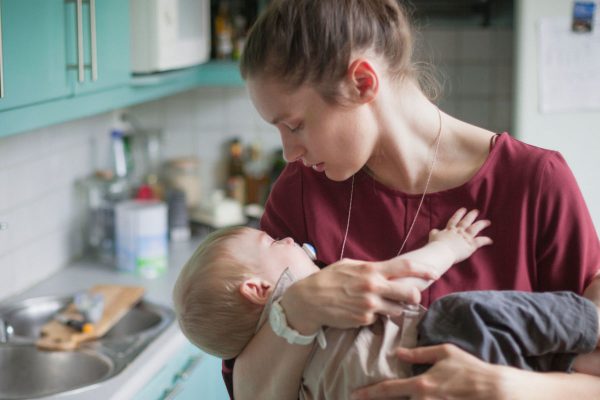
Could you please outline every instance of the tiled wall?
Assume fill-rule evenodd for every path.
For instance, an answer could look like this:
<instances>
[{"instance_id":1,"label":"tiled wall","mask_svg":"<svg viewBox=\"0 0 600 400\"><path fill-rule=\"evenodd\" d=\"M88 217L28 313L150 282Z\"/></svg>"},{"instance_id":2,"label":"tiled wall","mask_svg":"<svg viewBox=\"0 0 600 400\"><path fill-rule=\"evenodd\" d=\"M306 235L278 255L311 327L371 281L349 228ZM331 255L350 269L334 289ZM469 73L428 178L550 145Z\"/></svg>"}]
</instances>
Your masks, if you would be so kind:
<instances>
[{"instance_id":1,"label":"tiled wall","mask_svg":"<svg viewBox=\"0 0 600 400\"><path fill-rule=\"evenodd\" d=\"M95 169L109 166L109 128L115 116L111 113L97 116L6 138L0 138L0 222L8 223L8 229L0 231L0 299L15 294L40 281L66 265L81 252L81 214L74 181L90 174ZM145 128L161 128L164 133L164 158L186 155L197 155L202 161L202 180L205 191L219 185L223 172L223 141L238 135L245 142L260 140L266 152L274 149L279 143L277 132L262 121L254 110L244 88L203 88L135 107L127 111L134 115ZM511 130L511 64L512 35L509 29L446 28L425 30L422 36L431 47L424 52L433 55L431 60L445 75L449 83L440 105L443 110L462 119L496 131Z\"/></svg>"},{"instance_id":2,"label":"tiled wall","mask_svg":"<svg viewBox=\"0 0 600 400\"><path fill-rule=\"evenodd\" d=\"M16 293L51 274L68 263L81 247L78 225L78 216L74 180L89 173L92 168L95 138L104 133L107 116L98 116L58 126L0 139L0 221L7 223L7 229L0 231L0 298Z\"/></svg>"},{"instance_id":3,"label":"tiled wall","mask_svg":"<svg viewBox=\"0 0 600 400\"><path fill-rule=\"evenodd\" d=\"M469 27L467 28L432 28L424 30L418 38L417 57L435 65L444 82L444 93L439 105L442 110L460 119L497 132L510 131L512 116L512 64L513 36L511 27L497 27L485 28Z\"/></svg>"},{"instance_id":4,"label":"tiled wall","mask_svg":"<svg viewBox=\"0 0 600 400\"><path fill-rule=\"evenodd\" d=\"M279 146L279 136L276 129L263 121L255 110L250 101L245 88L202 88L169 98L137 106L129 110L144 127L163 130L164 139L164 158L167 159L184 155L197 155L201 163L202 188L206 194L213 188L221 186L224 179L225 168L224 161L228 150L224 144L231 138L238 137L245 143L256 141L260 142L264 152L269 153Z\"/></svg>"}]
</instances>

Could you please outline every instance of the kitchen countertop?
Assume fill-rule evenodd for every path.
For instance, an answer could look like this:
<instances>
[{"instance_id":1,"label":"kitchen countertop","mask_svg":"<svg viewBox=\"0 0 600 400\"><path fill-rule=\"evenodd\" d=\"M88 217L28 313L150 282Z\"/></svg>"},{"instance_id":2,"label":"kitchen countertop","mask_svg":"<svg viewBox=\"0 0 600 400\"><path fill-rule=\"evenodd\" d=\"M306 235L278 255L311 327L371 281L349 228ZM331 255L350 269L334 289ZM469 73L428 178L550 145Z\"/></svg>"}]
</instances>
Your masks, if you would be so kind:
<instances>
[{"instance_id":1,"label":"kitchen countertop","mask_svg":"<svg viewBox=\"0 0 600 400\"><path fill-rule=\"evenodd\" d=\"M27 290L19 294L3 300L0 305L28 298L49 295L67 295L87 289L96 284L108 284L136 285L145 287L144 298L152 302L172 307L171 292L180 270L202 239L194 236L190 241L169 244L169 266L166 273L156 278L148 279L108 267L89 260L80 260ZM128 366L118 375L101 383L69 393L45 397L42 399L84 399L88 400L131 399L160 369L187 341L175 321L164 331Z\"/></svg>"}]
</instances>

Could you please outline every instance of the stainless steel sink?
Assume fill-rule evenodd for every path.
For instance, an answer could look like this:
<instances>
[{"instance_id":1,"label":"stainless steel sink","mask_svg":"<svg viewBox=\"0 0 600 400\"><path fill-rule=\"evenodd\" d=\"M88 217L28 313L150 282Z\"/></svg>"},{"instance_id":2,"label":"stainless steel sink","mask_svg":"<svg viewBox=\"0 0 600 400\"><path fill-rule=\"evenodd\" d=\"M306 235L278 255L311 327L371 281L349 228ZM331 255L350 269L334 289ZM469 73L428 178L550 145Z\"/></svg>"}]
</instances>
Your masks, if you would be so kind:
<instances>
[{"instance_id":1,"label":"stainless steel sink","mask_svg":"<svg viewBox=\"0 0 600 400\"><path fill-rule=\"evenodd\" d=\"M32 398L54 394L78 388L98 382L109 377L114 369L114 364L111 359L99 353L88 351L64 352L52 352L38 351L34 346L22 345L2 345L0 351L0 399L17 399Z\"/></svg>"},{"instance_id":2,"label":"stainless steel sink","mask_svg":"<svg viewBox=\"0 0 600 400\"><path fill-rule=\"evenodd\" d=\"M35 398L67 392L95 384L115 376L125 369L174 319L174 312L166 307L143 300L134 307L108 332L102 338L82 344L79 350L71 352L51 352L38 350L35 345L43 325L53 318L55 314L72 302L73 297L52 297L32 298L0 307L0 329L3 324L7 339L0 346L0 399L24 399Z\"/></svg>"}]
</instances>

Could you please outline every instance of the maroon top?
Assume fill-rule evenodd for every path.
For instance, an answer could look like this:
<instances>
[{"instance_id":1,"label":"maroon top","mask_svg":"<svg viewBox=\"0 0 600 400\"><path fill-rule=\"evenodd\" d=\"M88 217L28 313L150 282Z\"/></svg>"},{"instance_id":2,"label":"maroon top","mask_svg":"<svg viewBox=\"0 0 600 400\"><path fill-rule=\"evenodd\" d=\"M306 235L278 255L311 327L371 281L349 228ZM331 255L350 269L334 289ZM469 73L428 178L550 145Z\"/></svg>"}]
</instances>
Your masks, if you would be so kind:
<instances>
[{"instance_id":1,"label":"maroon top","mask_svg":"<svg viewBox=\"0 0 600 400\"><path fill-rule=\"evenodd\" d=\"M404 251L410 251L426 244L429 231L434 228L443 228L452 214L461 207L480 210L480 218L490 220L493 224L482 232L495 242L479 250L468 259L453 267L423 292L422 305L427 306L436 299L451 292L484 289L536 291L569 290L581 294L600 266L600 243L588 210L572 173L560 154L523 143L504 133L499 135L487 159L475 176L459 187L427 195ZM329 264L339 259L348 214L351 180L335 182L297 162L288 165L274 186L261 222L262 228L274 237L292 236L298 243L309 242L315 246L320 261ZM416 212L421 195L410 195L386 187L361 170L356 175L350 225L344 257L363 260L386 260L396 255ZM233 359L223 363L223 375L231 396Z\"/></svg>"}]
</instances>

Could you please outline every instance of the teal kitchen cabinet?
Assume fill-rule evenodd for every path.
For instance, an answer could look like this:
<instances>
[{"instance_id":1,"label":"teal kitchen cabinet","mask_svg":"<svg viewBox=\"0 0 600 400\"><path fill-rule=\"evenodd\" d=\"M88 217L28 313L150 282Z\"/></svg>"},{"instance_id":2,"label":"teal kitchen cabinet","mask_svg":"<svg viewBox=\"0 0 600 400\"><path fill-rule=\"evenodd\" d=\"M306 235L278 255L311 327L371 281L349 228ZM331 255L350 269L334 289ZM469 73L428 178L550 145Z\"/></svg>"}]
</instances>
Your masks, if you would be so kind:
<instances>
[{"instance_id":1,"label":"teal kitchen cabinet","mask_svg":"<svg viewBox=\"0 0 600 400\"><path fill-rule=\"evenodd\" d=\"M129 42L129 2L120 0L0 0L3 79L3 96L0 100L0 111L21 107L112 88L128 84L130 77Z\"/></svg>"},{"instance_id":2,"label":"teal kitchen cabinet","mask_svg":"<svg viewBox=\"0 0 600 400\"><path fill-rule=\"evenodd\" d=\"M3 72L0 76L3 95L0 99L0 110L7 109L49 100L69 95L70 90L66 65L65 17L64 0L0 0L1 30L0 66Z\"/></svg>"},{"instance_id":3,"label":"teal kitchen cabinet","mask_svg":"<svg viewBox=\"0 0 600 400\"><path fill-rule=\"evenodd\" d=\"M74 95L83 94L128 85L131 77L130 63L129 18L129 1L117 0L81 0L81 9L78 13L78 0L68 0L65 4L66 14L67 65L69 65L69 81ZM81 27L77 24L81 20Z\"/></svg>"},{"instance_id":4,"label":"teal kitchen cabinet","mask_svg":"<svg viewBox=\"0 0 600 400\"><path fill-rule=\"evenodd\" d=\"M169 399L184 400L230 400L221 375L221 360L201 351L191 344L186 343L183 347L151 380L136 396L134 400L165 400Z\"/></svg>"}]
</instances>

